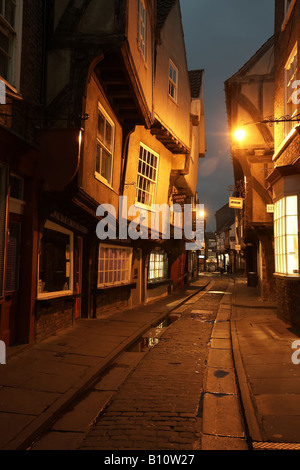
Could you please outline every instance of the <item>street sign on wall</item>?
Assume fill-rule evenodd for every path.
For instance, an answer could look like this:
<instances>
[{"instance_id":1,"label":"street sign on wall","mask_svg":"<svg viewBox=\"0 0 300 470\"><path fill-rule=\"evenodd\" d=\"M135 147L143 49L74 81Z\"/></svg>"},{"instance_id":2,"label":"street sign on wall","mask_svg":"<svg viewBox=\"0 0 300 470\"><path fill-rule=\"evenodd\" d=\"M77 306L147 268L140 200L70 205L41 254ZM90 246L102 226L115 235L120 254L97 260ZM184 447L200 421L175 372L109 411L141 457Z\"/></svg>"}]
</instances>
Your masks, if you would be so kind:
<instances>
[{"instance_id":1,"label":"street sign on wall","mask_svg":"<svg viewBox=\"0 0 300 470\"><path fill-rule=\"evenodd\" d=\"M229 197L229 206L230 208L239 209L239 210L243 209L243 198L235 198L231 197L230 199Z\"/></svg>"}]
</instances>

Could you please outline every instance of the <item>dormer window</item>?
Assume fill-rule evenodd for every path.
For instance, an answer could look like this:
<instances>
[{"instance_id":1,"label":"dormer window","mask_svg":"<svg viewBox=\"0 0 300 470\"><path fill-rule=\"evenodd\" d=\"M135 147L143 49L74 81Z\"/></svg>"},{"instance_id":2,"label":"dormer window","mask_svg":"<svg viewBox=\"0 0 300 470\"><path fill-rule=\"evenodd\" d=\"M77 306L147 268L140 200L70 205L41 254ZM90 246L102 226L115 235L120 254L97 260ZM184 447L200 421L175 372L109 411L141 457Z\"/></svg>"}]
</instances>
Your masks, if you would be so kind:
<instances>
[{"instance_id":1,"label":"dormer window","mask_svg":"<svg viewBox=\"0 0 300 470\"><path fill-rule=\"evenodd\" d=\"M147 14L146 5L144 0L139 0L139 34L138 41L141 52L144 58L145 60L146 58L146 48L147 20Z\"/></svg>"},{"instance_id":2,"label":"dormer window","mask_svg":"<svg viewBox=\"0 0 300 470\"><path fill-rule=\"evenodd\" d=\"M172 61L170 59L169 68L169 96L176 102L177 102L178 90L178 70Z\"/></svg>"}]
</instances>

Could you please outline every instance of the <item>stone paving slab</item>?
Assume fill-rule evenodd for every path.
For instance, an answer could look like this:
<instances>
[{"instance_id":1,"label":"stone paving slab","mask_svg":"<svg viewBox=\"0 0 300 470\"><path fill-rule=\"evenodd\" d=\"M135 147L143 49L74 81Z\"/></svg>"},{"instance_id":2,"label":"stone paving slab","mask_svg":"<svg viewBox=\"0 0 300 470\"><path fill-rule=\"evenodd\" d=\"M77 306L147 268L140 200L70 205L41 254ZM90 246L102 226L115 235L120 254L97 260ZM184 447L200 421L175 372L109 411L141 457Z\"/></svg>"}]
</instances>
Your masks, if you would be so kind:
<instances>
[{"instance_id":1,"label":"stone paving slab","mask_svg":"<svg viewBox=\"0 0 300 470\"><path fill-rule=\"evenodd\" d=\"M208 357L208 367L221 368L226 368L228 369L233 368L233 363L232 354L231 350L210 349Z\"/></svg>"},{"instance_id":2,"label":"stone paving slab","mask_svg":"<svg viewBox=\"0 0 300 470\"><path fill-rule=\"evenodd\" d=\"M82 400L74 406L72 410L67 412L64 416L55 423L52 427L53 431L68 432L86 432L87 427L92 425L93 421L99 413L106 405L112 397L113 394L109 392L99 391L92 391Z\"/></svg>"},{"instance_id":3,"label":"stone paving slab","mask_svg":"<svg viewBox=\"0 0 300 470\"><path fill-rule=\"evenodd\" d=\"M235 377L235 371L232 369L222 369L208 368L205 388L206 392L213 394L226 394L237 395L237 387Z\"/></svg>"},{"instance_id":4,"label":"stone paving slab","mask_svg":"<svg viewBox=\"0 0 300 470\"><path fill-rule=\"evenodd\" d=\"M76 448L82 438L84 434L83 433L65 432L51 432L44 437L37 443L34 446L32 450L37 450L35 451L43 450L47 451L48 450L52 451L53 450L61 451L76 450Z\"/></svg>"},{"instance_id":5,"label":"stone paving slab","mask_svg":"<svg viewBox=\"0 0 300 470\"><path fill-rule=\"evenodd\" d=\"M201 450L220 451L225 451L229 449L233 451L244 451L249 450L248 446L245 440L243 439L232 438L216 436L208 435L202 435L201 444Z\"/></svg>"},{"instance_id":6,"label":"stone paving slab","mask_svg":"<svg viewBox=\"0 0 300 470\"><path fill-rule=\"evenodd\" d=\"M239 400L238 396L221 395L221 396L210 394L206 394L204 398L204 403L203 407L204 411L203 416L203 433L205 434L230 437L235 437L244 438L245 436L244 425L242 421Z\"/></svg>"},{"instance_id":7,"label":"stone paving slab","mask_svg":"<svg viewBox=\"0 0 300 470\"><path fill-rule=\"evenodd\" d=\"M228 337L228 339L224 339L214 338L211 341L211 348L214 349L230 350L231 352L231 341Z\"/></svg>"},{"instance_id":8,"label":"stone paving slab","mask_svg":"<svg viewBox=\"0 0 300 470\"><path fill-rule=\"evenodd\" d=\"M16 431L16 426L19 431L21 431L27 426L35 419L35 415L17 414L13 413L9 412L10 413L0 412L1 422L1 428L6 430L0 433L0 448L4 447L15 437Z\"/></svg>"},{"instance_id":9,"label":"stone paving slab","mask_svg":"<svg viewBox=\"0 0 300 470\"><path fill-rule=\"evenodd\" d=\"M300 416L282 415L278 416L277 412L276 415L272 415L264 416L263 422L263 426L267 440L271 442L276 442L295 443L299 442Z\"/></svg>"},{"instance_id":10,"label":"stone paving slab","mask_svg":"<svg viewBox=\"0 0 300 470\"><path fill-rule=\"evenodd\" d=\"M252 391L254 395L279 394L300 394L300 378L294 379L296 378L285 378L283 381L282 378L276 378L268 378L252 379L250 384Z\"/></svg>"}]
</instances>

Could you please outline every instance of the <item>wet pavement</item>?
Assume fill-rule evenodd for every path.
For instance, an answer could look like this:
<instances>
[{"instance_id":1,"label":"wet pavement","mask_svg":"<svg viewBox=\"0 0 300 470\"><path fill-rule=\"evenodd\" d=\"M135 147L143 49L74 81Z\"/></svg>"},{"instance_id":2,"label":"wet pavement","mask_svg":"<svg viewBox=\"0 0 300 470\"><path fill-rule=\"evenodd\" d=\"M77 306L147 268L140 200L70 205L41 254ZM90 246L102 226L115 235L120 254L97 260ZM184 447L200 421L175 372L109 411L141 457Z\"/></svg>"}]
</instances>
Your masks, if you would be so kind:
<instances>
[{"instance_id":1,"label":"wet pavement","mask_svg":"<svg viewBox=\"0 0 300 470\"><path fill-rule=\"evenodd\" d=\"M293 364L292 356L295 351L292 347L293 343L300 339L297 333L286 323L278 318L276 304L260 301L256 288L248 288L244 279L235 279L236 286L233 301L232 330L233 346L236 368L239 380L249 432L249 436L255 449L300 449L300 365Z\"/></svg>"},{"instance_id":2,"label":"wet pavement","mask_svg":"<svg viewBox=\"0 0 300 470\"><path fill-rule=\"evenodd\" d=\"M81 320L72 327L41 343L23 349L13 348L8 351L7 365L0 369L0 449L64 450L72 449L115 450L217 450L300 449L300 366L292 363L292 343L299 339L289 326L277 317L276 304L261 301L256 288L248 288L245 277L217 276L201 276L197 282L182 292L149 305L123 311L100 320Z\"/></svg>"},{"instance_id":3,"label":"wet pavement","mask_svg":"<svg viewBox=\"0 0 300 470\"><path fill-rule=\"evenodd\" d=\"M233 286L233 282L224 278L213 279L208 291L200 293L186 302L172 313L171 320L148 332L143 339L118 358L109 372L92 389L84 402L75 407L53 425L51 430L31 446L33 450L62 448L88 450L164 450L169 451L198 450L218 445L230 449L247 449L236 386L233 391L231 387L234 382L233 363L225 359L226 352L228 338L222 339L225 325L227 335L229 328L231 293L228 288ZM94 416L90 415L84 426L82 418L94 406ZM207 370L215 374L207 380ZM219 437L221 426L223 437ZM151 349L146 353L149 345Z\"/></svg>"},{"instance_id":4,"label":"wet pavement","mask_svg":"<svg viewBox=\"0 0 300 470\"><path fill-rule=\"evenodd\" d=\"M99 377L123 351L131 346L150 329L163 321L173 311L185 301L196 295L199 290L208 283L210 279L202 278L185 289L159 301L139 307L124 310L102 319L78 320L75 325L40 343L24 348L7 348L7 365L1 366L0 375L0 449L24 449L32 442L32 438L42 432L69 406L80 398L85 391L97 381Z\"/></svg>"}]
</instances>

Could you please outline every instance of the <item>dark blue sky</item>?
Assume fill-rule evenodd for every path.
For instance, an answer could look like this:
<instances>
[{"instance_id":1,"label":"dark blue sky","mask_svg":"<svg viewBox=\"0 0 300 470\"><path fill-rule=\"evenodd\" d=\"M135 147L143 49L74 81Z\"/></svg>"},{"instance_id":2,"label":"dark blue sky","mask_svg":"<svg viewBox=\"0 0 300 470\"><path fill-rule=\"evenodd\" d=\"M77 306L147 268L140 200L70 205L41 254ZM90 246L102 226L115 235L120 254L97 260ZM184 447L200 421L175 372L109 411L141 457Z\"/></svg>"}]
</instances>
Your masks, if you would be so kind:
<instances>
[{"instance_id":1,"label":"dark blue sky","mask_svg":"<svg viewBox=\"0 0 300 470\"><path fill-rule=\"evenodd\" d=\"M240 69L261 46L274 34L274 0L180 0L188 64L189 70L205 68L205 80L204 84L207 151L205 160L200 160L198 192L201 203L205 204L208 215L208 230L215 231L215 212L229 201L228 185L233 184L233 173L230 152L224 90L224 82Z\"/></svg>"}]
</instances>

